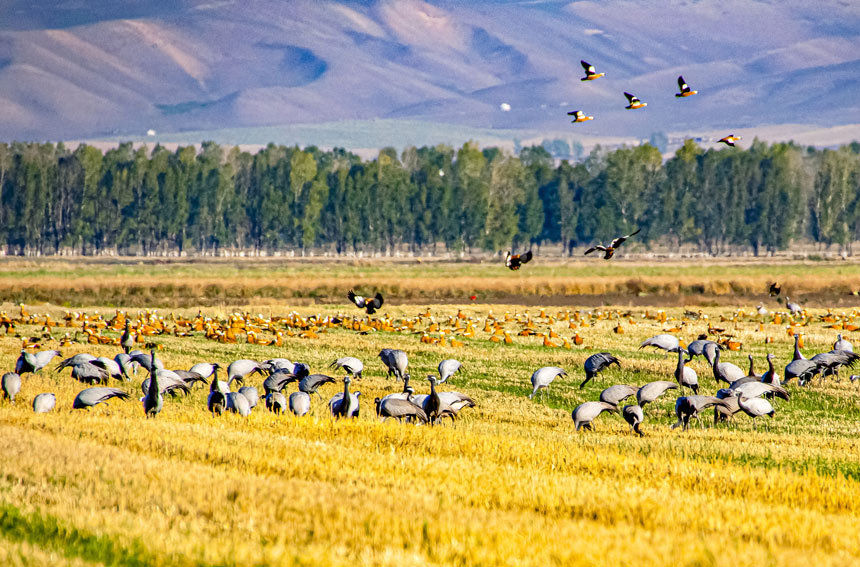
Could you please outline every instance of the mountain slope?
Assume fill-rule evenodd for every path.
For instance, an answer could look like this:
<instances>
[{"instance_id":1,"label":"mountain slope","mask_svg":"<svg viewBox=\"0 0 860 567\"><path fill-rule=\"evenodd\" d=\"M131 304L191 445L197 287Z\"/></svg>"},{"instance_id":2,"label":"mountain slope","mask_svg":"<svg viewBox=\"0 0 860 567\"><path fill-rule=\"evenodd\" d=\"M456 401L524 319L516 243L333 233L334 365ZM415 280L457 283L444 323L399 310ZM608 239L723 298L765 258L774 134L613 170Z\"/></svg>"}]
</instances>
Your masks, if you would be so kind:
<instances>
[{"instance_id":1,"label":"mountain slope","mask_svg":"<svg viewBox=\"0 0 860 567\"><path fill-rule=\"evenodd\" d=\"M551 130L567 129L565 111L579 107L595 116L595 121L569 127L586 136L643 136L656 131L702 131L790 123L829 126L860 124L856 94L860 76L860 7L836 0L817 3L722 0L654 2L619 0L596 2L432 1L408 0L346 1L279 0L152 2L117 1L112 3L36 0L13 0L0 9L0 139L49 139L139 135L150 128L170 132L391 118L446 123L477 128ZM702 94L682 101L673 96L678 73ZM582 83L581 57L598 66L606 78ZM649 106L643 111L625 111L624 90L636 93Z\"/></svg>"}]
</instances>

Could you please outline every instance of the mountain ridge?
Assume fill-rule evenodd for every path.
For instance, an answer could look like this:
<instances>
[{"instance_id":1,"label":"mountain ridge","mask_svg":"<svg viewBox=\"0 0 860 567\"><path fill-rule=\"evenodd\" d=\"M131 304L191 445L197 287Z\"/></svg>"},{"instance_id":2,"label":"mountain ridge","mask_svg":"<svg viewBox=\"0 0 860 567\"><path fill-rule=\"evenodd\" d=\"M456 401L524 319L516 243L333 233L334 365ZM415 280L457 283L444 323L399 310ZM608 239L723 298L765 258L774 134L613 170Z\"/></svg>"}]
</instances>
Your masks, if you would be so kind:
<instances>
[{"instance_id":1,"label":"mountain ridge","mask_svg":"<svg viewBox=\"0 0 860 567\"><path fill-rule=\"evenodd\" d=\"M860 110L855 94L860 83L860 8L833 0L810 6L801 2L681 1L656 4L629 0L558 2L377 0L328 2L263 0L212 2L196 1L139 3L125 0L110 3L12 0L0 13L0 140L141 137L150 129L175 136L183 132L386 119L407 120L498 130L569 131L573 135L643 138L654 132L705 131L785 124L836 127L860 123ZM700 95L682 100L674 98L676 76L681 73ZM583 84L579 59L590 60L607 77ZM596 117L593 122L569 126L564 112L579 108ZM625 111L624 89L635 93L649 105L642 111Z\"/></svg>"}]
</instances>

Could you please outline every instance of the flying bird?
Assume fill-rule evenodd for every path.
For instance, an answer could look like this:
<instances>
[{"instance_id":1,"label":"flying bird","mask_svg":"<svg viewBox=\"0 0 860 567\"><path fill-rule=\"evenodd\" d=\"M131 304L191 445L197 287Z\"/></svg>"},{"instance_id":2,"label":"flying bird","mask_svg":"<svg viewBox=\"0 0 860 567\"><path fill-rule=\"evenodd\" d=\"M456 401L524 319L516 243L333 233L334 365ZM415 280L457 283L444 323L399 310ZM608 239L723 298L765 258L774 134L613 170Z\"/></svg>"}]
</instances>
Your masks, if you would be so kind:
<instances>
[{"instance_id":1,"label":"flying bird","mask_svg":"<svg viewBox=\"0 0 860 567\"><path fill-rule=\"evenodd\" d=\"M583 111L579 110L575 110L577 111L573 111L566 113L570 116L574 116L572 123L582 122L592 120L594 119L594 117L585 115Z\"/></svg>"},{"instance_id":2,"label":"flying bird","mask_svg":"<svg viewBox=\"0 0 860 567\"><path fill-rule=\"evenodd\" d=\"M523 254L519 254L513 255L510 251L506 253L505 265L511 270L517 270L524 264L528 262L532 259L533 255L531 249L529 251Z\"/></svg>"},{"instance_id":3,"label":"flying bird","mask_svg":"<svg viewBox=\"0 0 860 567\"><path fill-rule=\"evenodd\" d=\"M585 256L595 251L600 251L604 252L604 259L608 260L612 258L615 252L616 248L626 241L629 238L639 233L641 229L638 229L633 232L625 236L615 238L611 242L609 246L597 245L592 247L585 251Z\"/></svg>"},{"instance_id":4,"label":"flying bird","mask_svg":"<svg viewBox=\"0 0 860 567\"><path fill-rule=\"evenodd\" d=\"M372 315L376 310L380 309L384 302L382 294L377 292L374 298L366 298L355 294L354 290L350 290L347 295L350 301L354 303L359 308L366 309L367 314Z\"/></svg>"},{"instance_id":5,"label":"flying bird","mask_svg":"<svg viewBox=\"0 0 860 567\"><path fill-rule=\"evenodd\" d=\"M628 98L629 105L624 108L629 109L638 109L647 106L647 103L643 103L639 98L632 94L628 92L624 92L624 95Z\"/></svg>"},{"instance_id":6,"label":"flying bird","mask_svg":"<svg viewBox=\"0 0 860 567\"><path fill-rule=\"evenodd\" d=\"M777 283L779 282L771 282L768 287L768 292L770 296L774 297L778 296L781 292L781 286Z\"/></svg>"},{"instance_id":7,"label":"flying bird","mask_svg":"<svg viewBox=\"0 0 860 567\"><path fill-rule=\"evenodd\" d=\"M733 134L724 137L717 141L717 143L724 143L729 146L735 147L735 142L741 139L741 136L736 136Z\"/></svg>"},{"instance_id":8,"label":"flying bird","mask_svg":"<svg viewBox=\"0 0 860 567\"><path fill-rule=\"evenodd\" d=\"M696 94L699 92L696 90L691 90L687 83L684 80L683 76L678 76L678 83L680 92L675 94L676 97L688 97Z\"/></svg>"},{"instance_id":9,"label":"flying bird","mask_svg":"<svg viewBox=\"0 0 860 567\"><path fill-rule=\"evenodd\" d=\"M581 81L588 81L597 79L604 76L606 73L596 73L595 67L589 63L581 59L581 64L585 71L586 75L585 77L581 78Z\"/></svg>"}]
</instances>

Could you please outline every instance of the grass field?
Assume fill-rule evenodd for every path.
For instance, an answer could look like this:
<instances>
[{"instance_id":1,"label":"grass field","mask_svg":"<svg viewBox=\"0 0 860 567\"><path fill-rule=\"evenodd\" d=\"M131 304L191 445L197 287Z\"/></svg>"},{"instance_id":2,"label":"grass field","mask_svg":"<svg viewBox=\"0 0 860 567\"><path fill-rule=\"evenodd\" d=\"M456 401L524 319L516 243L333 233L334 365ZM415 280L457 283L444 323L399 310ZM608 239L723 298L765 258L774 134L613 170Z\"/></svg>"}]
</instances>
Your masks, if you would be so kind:
<instances>
[{"instance_id":1,"label":"grass field","mask_svg":"<svg viewBox=\"0 0 860 567\"><path fill-rule=\"evenodd\" d=\"M857 305L860 288L860 263L837 261L785 261L770 263L754 259L678 261L624 260L606 262L591 258L562 261L539 260L516 272L500 269L501 261L459 261L372 258L362 259L289 258L221 259L32 259L0 258L0 302L47 302L67 306L168 307L282 305L342 302L346 288L381 290L393 303L466 302L471 295L478 295L478 302L577 305L583 304L736 305L740 302L766 299L768 282L780 281L785 294L820 305Z\"/></svg>"},{"instance_id":2,"label":"grass field","mask_svg":"<svg viewBox=\"0 0 860 567\"><path fill-rule=\"evenodd\" d=\"M477 332L458 348L420 342L429 317L406 330L359 333L339 327L319 329L318 338L285 337L282 347L223 343L202 337L152 336L168 368L189 368L194 362L282 356L307 363L320 373L338 356L355 355L366 363L365 378L352 384L361 392L361 417L337 423L328 417L326 402L343 384L324 386L309 417L274 416L259 405L247 419L232 414L213 419L205 410L206 388L167 402L156 420L144 419L139 381L118 385L132 393L132 400L73 412L70 404L83 385L52 371L26 378L17 404L0 401L0 565L484 565L860 565L860 382L830 380L803 388L790 384L791 401L775 400L776 416L753 431L749 417L738 413L732 424L672 431L675 390L647 409L641 439L617 415L600 415L592 432L575 432L569 411L611 384L671 379L675 356L637 348L643 339L683 323L680 338L690 341L712 322L744 344L740 352L726 351L724 358L746 369L748 353L755 356L759 373L765 369L764 354L774 352L779 373L790 359L793 341L782 323L754 316L749 305L704 307L708 319L685 319L684 308L667 307L665 323L651 307L604 308L572 330L564 307L547 308L543 318L539 306L430 304L429 311L443 330L474 319ZM326 272L304 264L280 267L257 262L244 268L232 261L209 271L209 283L252 287L262 280L297 287L322 280L335 287L373 283L422 287L402 305L395 298L381 310L399 328L427 309L423 286L466 277L491 289L503 280L564 279L564 266L503 275L485 265L439 265L431 279L414 265L379 267L360 264ZM455 389L473 396L478 407L463 410L457 423L425 428L377 420L372 400L401 386L387 377L376 355L385 346L408 352L413 385L420 394L429 390L424 378L444 358L458 358L465 369L440 389ZM206 269L195 265L85 265L87 276L71 275L62 261L6 269L4 288L69 289L58 283L90 280L93 286L172 278L176 285L207 285ZM224 320L235 307L268 316L360 313L346 303L292 306L286 296L270 302L250 296L203 308L201 314ZM780 269L786 287L830 276L813 265L802 272L780 265L771 270L723 266L703 271L703 278L763 282ZM600 263L588 278L632 278L699 277L682 265L648 269ZM838 331L820 319L827 310L814 308L803 331L806 355L830 349ZM610 351L622 361L580 391L583 359L598 351ZM529 400L531 371L549 365L565 367L571 375L553 383L544 399ZM579 333L584 343L571 349L544 347L542 338L518 336L528 313L537 331L555 330L564 338ZM489 311L501 320L507 311L513 344L491 342L483 327ZM0 335L0 370L12 369L22 343L20 337ZM52 414L34 415L29 405L37 392L55 392L59 403ZM81 352L113 357L116 346L74 343L61 349L65 357ZM692 362L706 394L717 388L702 359ZM63 321L64 307L27 304L30 314L51 313L54 321ZM166 320L197 315L197 305L158 311ZM837 322L858 321L851 307L832 311ZM112 318L114 308L86 307L75 311ZM41 325L18 324L17 335L38 336ZM856 282L856 267L847 266L839 277ZM20 308L7 302L0 308L17 317ZM860 332L840 331L857 344ZM54 328L56 338L74 329Z\"/></svg>"}]
</instances>

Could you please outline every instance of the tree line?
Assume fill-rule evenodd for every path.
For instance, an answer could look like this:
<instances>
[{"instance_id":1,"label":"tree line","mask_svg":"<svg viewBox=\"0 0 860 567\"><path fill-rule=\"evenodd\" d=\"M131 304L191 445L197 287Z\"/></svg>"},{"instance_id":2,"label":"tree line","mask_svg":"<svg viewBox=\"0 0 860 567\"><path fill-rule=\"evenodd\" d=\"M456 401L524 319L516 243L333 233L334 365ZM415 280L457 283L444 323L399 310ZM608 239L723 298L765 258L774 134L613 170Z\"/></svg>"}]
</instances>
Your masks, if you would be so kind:
<instances>
[{"instance_id":1,"label":"tree line","mask_svg":"<svg viewBox=\"0 0 860 567\"><path fill-rule=\"evenodd\" d=\"M0 245L9 254L219 254L228 251L365 252L522 249L543 243L561 243L565 250L641 228L641 242L676 246L687 244L714 255L745 248L759 255L783 249L798 238L848 251L860 232L860 144L821 150L782 143L769 145L756 139L749 148L703 149L689 140L667 161L649 144L607 151L597 148L579 163L556 162L543 146L525 147L516 155L470 142L457 149L447 146L381 150L375 159L365 160L347 151L270 145L254 154L209 142L170 151L160 145L151 148L124 143L105 152L84 144L72 151L61 144L0 143Z\"/></svg>"}]
</instances>

